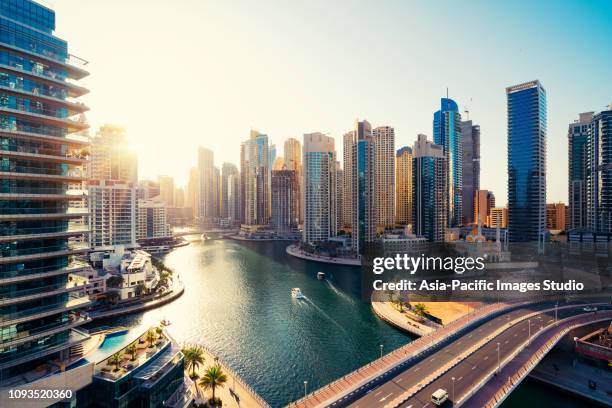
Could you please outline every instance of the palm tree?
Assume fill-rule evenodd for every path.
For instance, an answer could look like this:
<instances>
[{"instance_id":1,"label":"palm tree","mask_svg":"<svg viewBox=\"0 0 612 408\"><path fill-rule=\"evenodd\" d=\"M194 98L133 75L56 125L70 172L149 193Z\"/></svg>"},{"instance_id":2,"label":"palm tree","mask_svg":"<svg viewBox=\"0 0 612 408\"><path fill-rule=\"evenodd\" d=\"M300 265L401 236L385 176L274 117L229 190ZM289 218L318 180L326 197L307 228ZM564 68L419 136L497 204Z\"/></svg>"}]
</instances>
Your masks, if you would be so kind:
<instances>
[{"instance_id":1,"label":"palm tree","mask_svg":"<svg viewBox=\"0 0 612 408\"><path fill-rule=\"evenodd\" d=\"M110 364L115 366L115 370L113 371L118 371L119 369L119 365L121 364L122 360L122 356L120 352L120 350L109 357L108 362Z\"/></svg>"},{"instance_id":2,"label":"palm tree","mask_svg":"<svg viewBox=\"0 0 612 408\"><path fill-rule=\"evenodd\" d=\"M150 330L147 331L145 339L149 344L149 348L151 348L153 346L153 342L156 340L157 336L155 332L156 331Z\"/></svg>"},{"instance_id":3,"label":"palm tree","mask_svg":"<svg viewBox=\"0 0 612 408\"><path fill-rule=\"evenodd\" d=\"M427 307L422 303L416 303L413 308L413 312L419 316L423 316L427 313L428 313Z\"/></svg>"},{"instance_id":4,"label":"palm tree","mask_svg":"<svg viewBox=\"0 0 612 408\"><path fill-rule=\"evenodd\" d=\"M199 369L200 364L204 364L205 360L204 353L203 349L199 346L195 345L193 346L189 346L183 349L184 359L187 370L191 370L191 378L193 379L197 378L196 370Z\"/></svg>"},{"instance_id":5,"label":"palm tree","mask_svg":"<svg viewBox=\"0 0 612 408\"><path fill-rule=\"evenodd\" d=\"M219 364L217 364L208 368L199 383L204 389L212 389L212 399L213 403L216 401L215 396L215 391L216 387L223 387L225 382L227 382L227 377Z\"/></svg>"},{"instance_id":6,"label":"palm tree","mask_svg":"<svg viewBox=\"0 0 612 408\"><path fill-rule=\"evenodd\" d=\"M130 355L131 357L131 361L133 361L135 360L135 356L137 351L137 347L136 343L132 343L126 347L126 353Z\"/></svg>"}]
</instances>

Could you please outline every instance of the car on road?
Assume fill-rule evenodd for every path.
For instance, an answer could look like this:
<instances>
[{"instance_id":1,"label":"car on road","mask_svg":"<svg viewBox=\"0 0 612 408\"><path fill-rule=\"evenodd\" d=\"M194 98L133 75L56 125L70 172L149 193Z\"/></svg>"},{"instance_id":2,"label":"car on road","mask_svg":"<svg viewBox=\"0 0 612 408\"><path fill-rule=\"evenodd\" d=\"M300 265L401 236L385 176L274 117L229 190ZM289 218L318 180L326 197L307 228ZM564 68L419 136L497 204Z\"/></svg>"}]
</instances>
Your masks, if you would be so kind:
<instances>
[{"instance_id":1,"label":"car on road","mask_svg":"<svg viewBox=\"0 0 612 408\"><path fill-rule=\"evenodd\" d=\"M588 312L594 312L598 310L597 307L596 307L587 306L583 308L583 311Z\"/></svg>"},{"instance_id":2,"label":"car on road","mask_svg":"<svg viewBox=\"0 0 612 408\"><path fill-rule=\"evenodd\" d=\"M448 393L446 390L442 389L438 389L432 394L431 398L431 402L437 406L442 406L448 399Z\"/></svg>"}]
</instances>

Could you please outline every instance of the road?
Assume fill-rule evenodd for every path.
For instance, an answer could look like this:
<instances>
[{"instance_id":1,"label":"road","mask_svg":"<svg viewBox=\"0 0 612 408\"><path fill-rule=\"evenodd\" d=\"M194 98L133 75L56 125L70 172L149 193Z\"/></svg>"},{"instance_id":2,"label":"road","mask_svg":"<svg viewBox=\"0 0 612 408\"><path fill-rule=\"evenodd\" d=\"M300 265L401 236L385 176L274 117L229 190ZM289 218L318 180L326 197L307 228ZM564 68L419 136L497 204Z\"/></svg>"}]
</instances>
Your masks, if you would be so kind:
<instances>
[{"instance_id":1,"label":"road","mask_svg":"<svg viewBox=\"0 0 612 408\"><path fill-rule=\"evenodd\" d=\"M371 389L355 394L348 400L344 400L334 406L348 406L354 408L360 408L381 407L393 400L410 388L418 384L423 378L448 364L468 348L474 345L483 338L493 334L496 330L515 319L543 309L550 308L551 304L534 307L521 308L497 317L480 325L422 361L401 371L383 384ZM497 342L500 342L500 357L502 361L526 339L528 330L528 321L517 324L506 330L439 378L416 394L401 406L414 408L429 407L434 406L430 402L431 394L439 388L447 389L451 400L460 398L464 393L468 392L468 386L477 382L484 377L497 365ZM554 320L555 311L550 311L531 318L531 334L533 335L552 320ZM582 313L582 305L574 308L558 310L558 319ZM455 395L452 395L451 377L455 377Z\"/></svg>"}]
</instances>

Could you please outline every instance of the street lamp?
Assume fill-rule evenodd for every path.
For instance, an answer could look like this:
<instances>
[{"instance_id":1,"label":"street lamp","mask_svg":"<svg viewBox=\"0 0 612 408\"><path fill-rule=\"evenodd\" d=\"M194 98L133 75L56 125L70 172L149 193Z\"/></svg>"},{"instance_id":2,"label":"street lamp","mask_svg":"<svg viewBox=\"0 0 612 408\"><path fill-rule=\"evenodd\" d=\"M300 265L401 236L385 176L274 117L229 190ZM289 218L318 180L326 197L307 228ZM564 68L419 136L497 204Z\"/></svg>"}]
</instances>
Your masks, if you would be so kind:
<instances>
[{"instance_id":1,"label":"street lamp","mask_svg":"<svg viewBox=\"0 0 612 408\"><path fill-rule=\"evenodd\" d=\"M455 377L453 377L451 378L452 382L452 400L454 404L455 401L455 394L454 390L455 386Z\"/></svg>"},{"instance_id":2,"label":"street lamp","mask_svg":"<svg viewBox=\"0 0 612 408\"><path fill-rule=\"evenodd\" d=\"M558 301L555 306L555 322L557 322L558 305Z\"/></svg>"},{"instance_id":3,"label":"street lamp","mask_svg":"<svg viewBox=\"0 0 612 408\"><path fill-rule=\"evenodd\" d=\"M308 381L304 381L304 397L306 397L307 393L307 387Z\"/></svg>"},{"instance_id":4,"label":"street lamp","mask_svg":"<svg viewBox=\"0 0 612 408\"><path fill-rule=\"evenodd\" d=\"M530 345L531 333L531 328L530 330L531 325L530 322L530 318L528 321L528 340L527 344Z\"/></svg>"},{"instance_id":5,"label":"street lamp","mask_svg":"<svg viewBox=\"0 0 612 408\"><path fill-rule=\"evenodd\" d=\"M380 358L384 357L383 356L383 344L380 344Z\"/></svg>"},{"instance_id":6,"label":"street lamp","mask_svg":"<svg viewBox=\"0 0 612 408\"><path fill-rule=\"evenodd\" d=\"M497 372L499 375L500 369L500 344L501 343L497 342L497 347L498 361L498 365Z\"/></svg>"}]
</instances>

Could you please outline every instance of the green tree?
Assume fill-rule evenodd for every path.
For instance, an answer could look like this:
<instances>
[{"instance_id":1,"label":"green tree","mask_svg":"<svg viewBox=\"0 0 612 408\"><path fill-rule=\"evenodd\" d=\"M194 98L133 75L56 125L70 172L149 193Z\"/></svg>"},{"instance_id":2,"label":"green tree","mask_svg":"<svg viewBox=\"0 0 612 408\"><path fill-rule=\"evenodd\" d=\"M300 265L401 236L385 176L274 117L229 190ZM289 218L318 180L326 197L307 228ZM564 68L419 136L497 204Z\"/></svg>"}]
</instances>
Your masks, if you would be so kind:
<instances>
[{"instance_id":1,"label":"green tree","mask_svg":"<svg viewBox=\"0 0 612 408\"><path fill-rule=\"evenodd\" d=\"M153 346L153 342L157 339L157 336L154 330L150 329L149 329L146 334L145 339L149 344L149 348L151 348Z\"/></svg>"},{"instance_id":2,"label":"green tree","mask_svg":"<svg viewBox=\"0 0 612 408\"><path fill-rule=\"evenodd\" d=\"M119 370L119 365L121 364L122 360L122 355L120 351L118 351L109 357L108 362L110 364L114 366L115 366L114 372Z\"/></svg>"},{"instance_id":3,"label":"green tree","mask_svg":"<svg viewBox=\"0 0 612 408\"><path fill-rule=\"evenodd\" d=\"M106 280L107 286L114 287L116 288L117 287L121 286L123 283L123 277L121 276L111 276Z\"/></svg>"},{"instance_id":4,"label":"green tree","mask_svg":"<svg viewBox=\"0 0 612 408\"><path fill-rule=\"evenodd\" d=\"M215 395L215 391L217 387L222 388L227 381L227 377L219 364L217 364L208 368L199 383L205 390L210 388L212 391L212 399L214 403L216 400Z\"/></svg>"},{"instance_id":5,"label":"green tree","mask_svg":"<svg viewBox=\"0 0 612 408\"><path fill-rule=\"evenodd\" d=\"M184 359L187 370L191 370L191 378L194 379L198 377L196 371L200 366L204 364L205 360L203 348L194 344L193 346L189 346L183 349Z\"/></svg>"},{"instance_id":6,"label":"green tree","mask_svg":"<svg viewBox=\"0 0 612 408\"><path fill-rule=\"evenodd\" d=\"M424 315L428 313L428 310L426 306L422 303L416 303L413 308L413 312L419 316L423 317Z\"/></svg>"},{"instance_id":7,"label":"green tree","mask_svg":"<svg viewBox=\"0 0 612 408\"><path fill-rule=\"evenodd\" d=\"M126 347L126 353L130 355L131 357L131 361L134 361L135 359L136 354L137 350L137 346L136 343L132 343Z\"/></svg>"}]
</instances>

